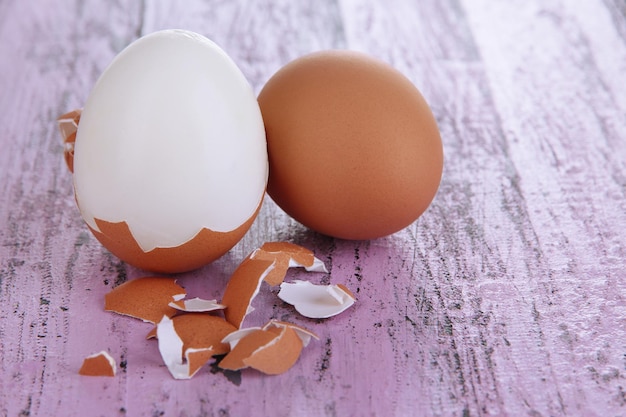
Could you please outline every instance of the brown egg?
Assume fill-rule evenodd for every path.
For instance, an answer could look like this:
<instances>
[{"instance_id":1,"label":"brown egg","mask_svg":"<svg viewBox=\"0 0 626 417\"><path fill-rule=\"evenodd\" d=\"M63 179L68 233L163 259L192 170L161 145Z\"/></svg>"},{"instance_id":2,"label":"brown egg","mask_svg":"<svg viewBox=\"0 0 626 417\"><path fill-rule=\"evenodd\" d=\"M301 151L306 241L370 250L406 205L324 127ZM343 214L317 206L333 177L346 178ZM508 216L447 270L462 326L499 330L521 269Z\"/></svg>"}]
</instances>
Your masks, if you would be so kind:
<instances>
[{"instance_id":1,"label":"brown egg","mask_svg":"<svg viewBox=\"0 0 626 417\"><path fill-rule=\"evenodd\" d=\"M346 51L324 51L299 58L280 69L265 85L258 98L265 125L270 167L268 193L281 208L299 222L323 234L346 239L367 239L385 236L400 230L415 221L427 208L436 194L441 178L443 166L443 150L439 132L430 108L416 87L402 74L390 66L361 53Z\"/></svg>"}]
</instances>

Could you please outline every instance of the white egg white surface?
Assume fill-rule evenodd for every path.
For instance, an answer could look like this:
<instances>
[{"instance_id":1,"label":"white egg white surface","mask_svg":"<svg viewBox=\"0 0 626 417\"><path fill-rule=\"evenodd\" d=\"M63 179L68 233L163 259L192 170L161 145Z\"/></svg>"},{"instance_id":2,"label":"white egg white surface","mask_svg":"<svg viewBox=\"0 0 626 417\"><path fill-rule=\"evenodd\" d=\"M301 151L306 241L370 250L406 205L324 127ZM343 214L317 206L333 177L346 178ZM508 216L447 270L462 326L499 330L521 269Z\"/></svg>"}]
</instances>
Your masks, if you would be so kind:
<instances>
[{"instance_id":1,"label":"white egg white surface","mask_svg":"<svg viewBox=\"0 0 626 417\"><path fill-rule=\"evenodd\" d=\"M148 35L134 42L119 54L98 80L84 107L77 133L74 158L74 182L76 197L82 215L91 228L99 230L94 219L116 222L125 221L138 244L146 252L158 247L176 247L188 241L204 228L218 232L228 232L237 228L253 216L264 195L268 173L268 164L263 120L252 88L234 62L216 44L196 33L180 30L165 30Z\"/></svg>"}]
</instances>

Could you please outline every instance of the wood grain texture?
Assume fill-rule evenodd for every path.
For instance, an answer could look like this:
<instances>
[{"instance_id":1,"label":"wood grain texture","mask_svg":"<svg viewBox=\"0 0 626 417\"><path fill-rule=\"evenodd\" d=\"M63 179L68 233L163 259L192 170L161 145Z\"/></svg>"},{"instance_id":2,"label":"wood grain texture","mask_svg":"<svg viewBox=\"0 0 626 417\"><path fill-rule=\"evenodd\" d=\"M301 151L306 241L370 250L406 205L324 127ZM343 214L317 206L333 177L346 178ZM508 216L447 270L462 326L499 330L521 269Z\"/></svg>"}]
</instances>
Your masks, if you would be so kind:
<instances>
[{"instance_id":1,"label":"wood grain texture","mask_svg":"<svg viewBox=\"0 0 626 417\"><path fill-rule=\"evenodd\" d=\"M622 0L547 1L427 0L418 2L345 0L308 2L278 1L152 1L130 2L0 0L0 333L0 415L126 416L488 416L626 416L626 47L626 8ZM211 265L177 277L192 295L220 299L229 275L249 252L267 240L286 240L309 247L328 265L329 275L292 271L290 277L345 284L357 294L357 304L344 314L325 321L303 319L268 290L258 297L247 325L262 324L270 318L294 321L320 334L289 372L271 378L250 370L227 377L208 368L189 381L174 381L161 362L155 342L144 339L149 325L102 311L104 294L120 283L147 274L115 259L90 235L76 208L55 120L58 115L82 105L100 73L123 47L143 34L173 26L197 31L216 41L235 60L257 92L279 67L304 53L332 47L362 50L395 66L417 85L431 105L443 137L446 162L441 189L428 211L415 224L387 238L360 242L340 241L316 234L291 220L268 198L251 230L231 252ZM107 349L122 368L116 378L90 378L77 375L84 356Z\"/></svg>"}]
</instances>

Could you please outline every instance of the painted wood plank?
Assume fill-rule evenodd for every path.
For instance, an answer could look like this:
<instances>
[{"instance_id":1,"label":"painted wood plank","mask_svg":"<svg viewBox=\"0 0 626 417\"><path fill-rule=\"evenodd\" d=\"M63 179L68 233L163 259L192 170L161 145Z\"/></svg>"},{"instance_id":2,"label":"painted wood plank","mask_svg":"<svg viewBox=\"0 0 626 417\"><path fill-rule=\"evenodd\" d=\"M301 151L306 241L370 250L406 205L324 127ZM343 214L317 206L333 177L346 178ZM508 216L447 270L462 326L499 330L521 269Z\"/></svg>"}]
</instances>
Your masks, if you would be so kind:
<instances>
[{"instance_id":1,"label":"painted wood plank","mask_svg":"<svg viewBox=\"0 0 626 417\"><path fill-rule=\"evenodd\" d=\"M69 415L81 413L81 395L88 409L110 411L109 395L122 396L125 392L123 385L113 384L104 396L89 396L88 390L71 397L75 386L81 386L81 379L67 379L77 368L86 349L94 348L83 344L107 333L106 322L94 333L90 331L102 310L90 297L94 285L103 283L95 273L102 268L115 274L115 262L88 237L72 201L71 179L60 158L63 151L55 125L55 119L66 109L81 105L99 73L120 48L136 36L133 18L137 10L83 4L79 2L10 2L3 9L2 25L0 29L2 97L0 101L2 134L2 195L0 199L1 260L0 275L1 320L0 343L2 377L0 383L0 415ZM99 259L85 269L81 259ZM71 338L75 332L81 337Z\"/></svg>"},{"instance_id":2,"label":"painted wood plank","mask_svg":"<svg viewBox=\"0 0 626 417\"><path fill-rule=\"evenodd\" d=\"M609 11L599 2L518 4L501 7L483 2L466 2L475 35L484 59L510 151L510 158L519 174L536 240L538 270L532 273L537 286L537 325L542 334L543 368L548 377L535 382L540 386L529 405L534 410L549 409L558 414L610 415L623 405L621 384L618 376L623 364L623 341L625 336L623 299L626 289L623 283L624 234L620 224L626 224L626 207L624 203L624 162L626 158L623 145L626 121L621 88L612 89L606 85L623 84L624 76L618 77L606 57L610 54L614 63L623 63L626 56L623 40L616 42L619 26L613 25ZM521 353L516 361L527 361L531 358ZM596 54L603 59L598 66ZM528 108L542 109L527 113ZM611 401L605 398L610 391Z\"/></svg>"}]
</instances>

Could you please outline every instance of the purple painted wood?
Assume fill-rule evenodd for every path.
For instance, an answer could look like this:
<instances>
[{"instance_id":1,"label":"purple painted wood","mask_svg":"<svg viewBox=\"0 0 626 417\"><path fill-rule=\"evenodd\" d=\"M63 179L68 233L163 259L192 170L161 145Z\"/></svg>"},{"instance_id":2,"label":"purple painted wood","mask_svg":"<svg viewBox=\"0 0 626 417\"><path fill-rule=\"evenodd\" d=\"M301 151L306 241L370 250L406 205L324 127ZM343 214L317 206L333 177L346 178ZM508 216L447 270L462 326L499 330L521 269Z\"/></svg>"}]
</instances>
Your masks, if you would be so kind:
<instances>
[{"instance_id":1,"label":"purple painted wood","mask_svg":"<svg viewBox=\"0 0 626 417\"><path fill-rule=\"evenodd\" d=\"M185 2L5 1L0 1L0 339L0 415L129 416L301 415L460 416L504 415L563 416L626 416L626 145L626 10L621 0L491 2L486 0L365 2L353 0L308 2L273 1ZM311 344L291 371L273 378L244 370L239 381L205 370L190 381L174 381L161 363L155 342L143 339L149 328L144 323L103 312L103 295L122 282L146 274L109 255L87 231L74 205L70 176L65 168L54 118L66 111L81 106L100 72L123 47L142 34L170 26L195 30L215 40L233 57L257 91L279 66L312 50L345 47L365 51L398 67L422 90L437 117L445 145L446 165L441 189L430 209L412 226L388 238L365 242L338 241L306 231L267 199L251 231L228 255L211 265L178 278L194 295L219 298L229 275L248 252L269 240L288 240L311 248L329 267L330 275L314 275L311 279L346 283L358 295L358 304L343 315L321 322L303 319L269 293L259 296L250 326L274 318L293 320L317 332L322 340ZM84 356L106 348L123 367L116 378L89 378L76 375Z\"/></svg>"}]
</instances>

